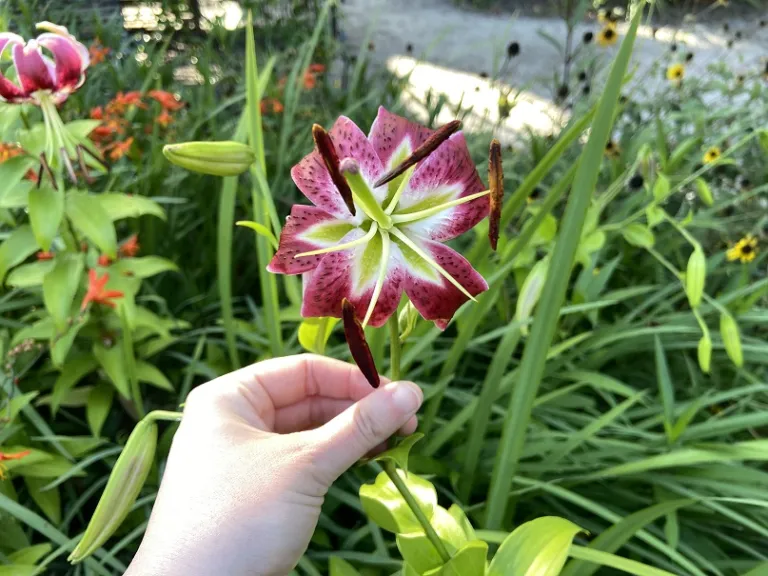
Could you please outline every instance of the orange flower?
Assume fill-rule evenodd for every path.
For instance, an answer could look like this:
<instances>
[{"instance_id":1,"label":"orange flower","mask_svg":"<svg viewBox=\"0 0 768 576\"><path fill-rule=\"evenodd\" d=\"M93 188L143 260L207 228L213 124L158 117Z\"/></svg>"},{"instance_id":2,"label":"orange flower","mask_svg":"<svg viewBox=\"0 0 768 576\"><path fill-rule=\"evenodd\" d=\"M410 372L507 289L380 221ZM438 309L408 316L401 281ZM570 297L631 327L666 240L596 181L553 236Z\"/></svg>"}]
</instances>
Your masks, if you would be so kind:
<instances>
[{"instance_id":1,"label":"orange flower","mask_svg":"<svg viewBox=\"0 0 768 576\"><path fill-rule=\"evenodd\" d=\"M106 105L106 112L109 114L119 115L124 113L129 107L134 106L141 108L146 108L146 105L141 102L141 93L138 91L132 91L126 93L120 92Z\"/></svg>"},{"instance_id":2,"label":"orange flower","mask_svg":"<svg viewBox=\"0 0 768 576\"><path fill-rule=\"evenodd\" d=\"M89 269L89 275L88 288L81 305L81 311L84 311L91 302L105 305L115 309L115 303L110 300L124 296L123 292L115 290L106 290L105 287L109 279L109 274L105 273L100 279L95 269Z\"/></svg>"},{"instance_id":3,"label":"orange flower","mask_svg":"<svg viewBox=\"0 0 768 576\"><path fill-rule=\"evenodd\" d=\"M103 254L98 257L97 263L99 266L106 267L110 265L112 261L110 257L105 254Z\"/></svg>"},{"instance_id":4,"label":"orange flower","mask_svg":"<svg viewBox=\"0 0 768 576\"><path fill-rule=\"evenodd\" d=\"M102 106L98 106L93 108L90 110L90 118L93 119L102 120L104 117L104 112Z\"/></svg>"},{"instance_id":5,"label":"orange flower","mask_svg":"<svg viewBox=\"0 0 768 576\"><path fill-rule=\"evenodd\" d=\"M313 73L324 73L326 69L325 65L318 63L314 63L309 66L309 71Z\"/></svg>"},{"instance_id":6,"label":"orange flower","mask_svg":"<svg viewBox=\"0 0 768 576\"><path fill-rule=\"evenodd\" d=\"M264 114L270 113L274 114L278 114L283 112L284 108L283 104L277 99L273 98L268 98L261 101L260 105L261 113Z\"/></svg>"},{"instance_id":7,"label":"orange flower","mask_svg":"<svg viewBox=\"0 0 768 576\"><path fill-rule=\"evenodd\" d=\"M95 128L90 134L91 139L96 142L103 142L118 134L124 134L124 120L117 118L119 119L110 119L101 125Z\"/></svg>"},{"instance_id":8,"label":"orange flower","mask_svg":"<svg viewBox=\"0 0 768 576\"><path fill-rule=\"evenodd\" d=\"M24 450L24 451L13 453L8 453L0 452L0 480L4 480L6 476L5 475L6 467L1 463L4 461L19 460L27 456L31 453L31 450Z\"/></svg>"},{"instance_id":9,"label":"orange flower","mask_svg":"<svg viewBox=\"0 0 768 576\"><path fill-rule=\"evenodd\" d=\"M133 257L137 255L139 251L140 247L137 234L132 234L119 248L119 252L122 256L127 257Z\"/></svg>"},{"instance_id":10,"label":"orange flower","mask_svg":"<svg viewBox=\"0 0 768 576\"><path fill-rule=\"evenodd\" d=\"M304 88L310 90L315 88L316 84L316 77L314 73L308 70L304 72L303 82Z\"/></svg>"},{"instance_id":11,"label":"orange flower","mask_svg":"<svg viewBox=\"0 0 768 576\"><path fill-rule=\"evenodd\" d=\"M177 99L176 95L167 91L157 90L152 90L147 94L152 98L158 102L165 110L175 111L184 107L184 103Z\"/></svg>"},{"instance_id":12,"label":"orange flower","mask_svg":"<svg viewBox=\"0 0 768 576\"><path fill-rule=\"evenodd\" d=\"M48 251L39 251L36 255L37 260L42 261L52 260L54 258L54 254L52 252Z\"/></svg>"},{"instance_id":13,"label":"orange flower","mask_svg":"<svg viewBox=\"0 0 768 576\"><path fill-rule=\"evenodd\" d=\"M96 39L89 47L90 64L95 65L101 63L112 50L108 47L103 47L99 39Z\"/></svg>"},{"instance_id":14,"label":"orange flower","mask_svg":"<svg viewBox=\"0 0 768 576\"><path fill-rule=\"evenodd\" d=\"M38 183L39 179L38 174L34 169L30 168L26 173L24 177L24 179L25 179L34 183Z\"/></svg>"},{"instance_id":15,"label":"orange flower","mask_svg":"<svg viewBox=\"0 0 768 576\"><path fill-rule=\"evenodd\" d=\"M21 147L15 144L7 143L0 143L0 164L16 156L20 155L23 151Z\"/></svg>"},{"instance_id":16,"label":"orange flower","mask_svg":"<svg viewBox=\"0 0 768 576\"><path fill-rule=\"evenodd\" d=\"M119 141L115 142L108 146L104 150L109 152L109 158L114 161L117 161L128 153L133 143L134 139L132 136L123 141Z\"/></svg>"},{"instance_id":17,"label":"orange flower","mask_svg":"<svg viewBox=\"0 0 768 576\"><path fill-rule=\"evenodd\" d=\"M164 128L169 126L173 122L173 117L168 111L165 107L160 114L155 118L155 122Z\"/></svg>"}]
</instances>

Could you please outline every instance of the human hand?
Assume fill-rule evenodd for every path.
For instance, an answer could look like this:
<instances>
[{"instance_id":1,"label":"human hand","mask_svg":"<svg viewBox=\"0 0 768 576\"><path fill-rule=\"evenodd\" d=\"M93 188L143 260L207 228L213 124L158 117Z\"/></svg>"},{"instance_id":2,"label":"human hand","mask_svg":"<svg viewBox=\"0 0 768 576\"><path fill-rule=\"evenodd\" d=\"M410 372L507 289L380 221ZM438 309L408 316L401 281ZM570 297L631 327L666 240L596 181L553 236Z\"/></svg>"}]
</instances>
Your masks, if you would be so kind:
<instances>
[{"instance_id":1,"label":"human hand","mask_svg":"<svg viewBox=\"0 0 768 576\"><path fill-rule=\"evenodd\" d=\"M416 384L405 382L384 384L374 391L355 366L321 356L304 355L267 360L219 378L193 390L186 402L182 422L174 438L165 472L144 539L126 574L130 576L173 575L283 576L290 572L304 553L317 523L324 496L335 479L366 454L380 447L393 433L411 434L417 426L415 414L424 398Z\"/></svg>"}]
</instances>

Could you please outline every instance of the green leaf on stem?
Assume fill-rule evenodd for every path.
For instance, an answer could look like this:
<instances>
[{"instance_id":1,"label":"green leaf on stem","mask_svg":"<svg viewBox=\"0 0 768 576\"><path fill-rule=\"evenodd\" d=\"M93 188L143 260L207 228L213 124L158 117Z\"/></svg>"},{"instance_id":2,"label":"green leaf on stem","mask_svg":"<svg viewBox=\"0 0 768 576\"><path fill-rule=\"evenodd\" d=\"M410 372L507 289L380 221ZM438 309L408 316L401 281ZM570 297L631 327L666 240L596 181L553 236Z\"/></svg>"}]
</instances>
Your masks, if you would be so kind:
<instances>
[{"instance_id":1,"label":"green leaf on stem","mask_svg":"<svg viewBox=\"0 0 768 576\"><path fill-rule=\"evenodd\" d=\"M415 444L423 438L424 434L417 432L401 440L398 445L383 452L371 459L373 461L382 461L389 460L393 462L400 468L407 472L408 468L408 460L410 452Z\"/></svg>"},{"instance_id":2,"label":"green leaf on stem","mask_svg":"<svg viewBox=\"0 0 768 576\"><path fill-rule=\"evenodd\" d=\"M575 524L565 519L552 516L546 516L524 523L512 532L504 541L491 562L487 576L527 575L534 569L537 576L558 576L564 566L574 537L583 530Z\"/></svg>"},{"instance_id":3,"label":"green leaf on stem","mask_svg":"<svg viewBox=\"0 0 768 576\"><path fill-rule=\"evenodd\" d=\"M12 232L0 246L0 285L2 285L6 275L10 269L24 261L26 258L37 251L38 247L36 240L31 227L26 225L18 228Z\"/></svg>"},{"instance_id":4,"label":"green leaf on stem","mask_svg":"<svg viewBox=\"0 0 768 576\"><path fill-rule=\"evenodd\" d=\"M460 550L451 558L449 562L438 568L425 572L423 576L484 576L486 573L486 562L488 550L488 546L485 542L479 541L475 541L469 543Z\"/></svg>"},{"instance_id":5,"label":"green leaf on stem","mask_svg":"<svg viewBox=\"0 0 768 576\"><path fill-rule=\"evenodd\" d=\"M55 260L55 264L52 270L43 278L43 300L46 308L53 319L58 332L63 332L72 321L72 303L79 288L84 266L83 254L60 254Z\"/></svg>"},{"instance_id":6,"label":"green leaf on stem","mask_svg":"<svg viewBox=\"0 0 768 576\"><path fill-rule=\"evenodd\" d=\"M392 533L410 533L422 531L421 525L393 483L385 472L381 472L373 484L365 484L360 487L360 497L363 509L368 517L382 528ZM427 519L431 518L437 503L437 496L434 486L426 480L414 474L408 474L404 471L398 470L399 475L410 490Z\"/></svg>"},{"instance_id":7,"label":"green leaf on stem","mask_svg":"<svg viewBox=\"0 0 768 576\"><path fill-rule=\"evenodd\" d=\"M45 251L49 250L53 240L56 235L64 213L64 197L63 192L46 185L31 188L28 198L28 204L29 220L37 242L41 249Z\"/></svg>"},{"instance_id":8,"label":"green leaf on stem","mask_svg":"<svg viewBox=\"0 0 768 576\"><path fill-rule=\"evenodd\" d=\"M66 213L75 228L98 247L104 253L112 259L117 259L117 241L115 229L109 215L102 206L101 195L98 196L76 191L70 191L66 197Z\"/></svg>"}]
</instances>

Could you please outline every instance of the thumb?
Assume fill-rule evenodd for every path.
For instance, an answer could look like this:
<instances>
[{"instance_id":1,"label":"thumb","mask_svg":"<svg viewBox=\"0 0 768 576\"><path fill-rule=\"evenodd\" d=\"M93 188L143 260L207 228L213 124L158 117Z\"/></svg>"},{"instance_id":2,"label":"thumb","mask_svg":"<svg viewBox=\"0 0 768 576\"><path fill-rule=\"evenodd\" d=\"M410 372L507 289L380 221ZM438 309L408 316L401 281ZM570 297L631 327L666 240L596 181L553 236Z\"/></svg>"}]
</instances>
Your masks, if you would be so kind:
<instances>
[{"instance_id":1,"label":"thumb","mask_svg":"<svg viewBox=\"0 0 768 576\"><path fill-rule=\"evenodd\" d=\"M384 442L406 424L415 415L423 400L422 390L413 382L394 382L381 387L350 407L323 426L313 431L318 437L316 462L329 484L360 459Z\"/></svg>"}]
</instances>

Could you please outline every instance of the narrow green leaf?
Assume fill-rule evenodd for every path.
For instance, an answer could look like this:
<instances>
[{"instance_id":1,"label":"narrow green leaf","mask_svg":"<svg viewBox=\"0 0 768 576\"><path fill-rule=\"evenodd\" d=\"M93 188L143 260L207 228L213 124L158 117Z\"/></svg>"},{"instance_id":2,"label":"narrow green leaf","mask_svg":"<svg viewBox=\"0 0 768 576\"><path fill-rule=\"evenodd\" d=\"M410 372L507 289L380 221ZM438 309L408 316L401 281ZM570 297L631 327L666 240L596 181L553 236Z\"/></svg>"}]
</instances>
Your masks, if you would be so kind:
<instances>
[{"instance_id":1,"label":"narrow green leaf","mask_svg":"<svg viewBox=\"0 0 768 576\"><path fill-rule=\"evenodd\" d=\"M10 269L24 261L28 257L36 252L38 248L36 240L31 227L26 225L20 227L13 231L10 235L0 246L0 285L2 285L6 275Z\"/></svg>"},{"instance_id":2,"label":"narrow green leaf","mask_svg":"<svg viewBox=\"0 0 768 576\"><path fill-rule=\"evenodd\" d=\"M646 565L636 561L630 560L611 554L574 545L572 546L569 554L571 557L600 565L614 568L626 573L632 574L636 576L676 576L673 573Z\"/></svg>"},{"instance_id":3,"label":"narrow green leaf","mask_svg":"<svg viewBox=\"0 0 768 576\"><path fill-rule=\"evenodd\" d=\"M58 231L64 212L64 197L63 192L48 186L32 187L29 193L28 202L28 207L30 223L38 244L44 252L49 250L52 242Z\"/></svg>"},{"instance_id":4,"label":"narrow green leaf","mask_svg":"<svg viewBox=\"0 0 768 576\"><path fill-rule=\"evenodd\" d=\"M115 221L127 218L137 218L143 215L153 215L163 220L167 219L165 213L162 207L154 201L148 198L136 195L109 192L100 194L96 197L100 206L112 221Z\"/></svg>"},{"instance_id":5,"label":"narrow green leaf","mask_svg":"<svg viewBox=\"0 0 768 576\"><path fill-rule=\"evenodd\" d=\"M657 382L663 409L664 419L664 428L670 443L672 442L672 432L674 424L675 405L674 390L664 352L660 339L657 334L654 338L654 347L656 368Z\"/></svg>"},{"instance_id":6,"label":"narrow green leaf","mask_svg":"<svg viewBox=\"0 0 768 576\"><path fill-rule=\"evenodd\" d=\"M131 392L130 385L127 374L127 369L121 343L119 342L107 349L103 344L96 342L93 346L93 354L119 393L126 399L131 399Z\"/></svg>"},{"instance_id":7,"label":"narrow green leaf","mask_svg":"<svg viewBox=\"0 0 768 576\"><path fill-rule=\"evenodd\" d=\"M99 438L101 430L111 409L114 397L114 389L111 385L102 382L93 388L88 397L86 408L86 417L93 436Z\"/></svg>"},{"instance_id":8,"label":"narrow green leaf","mask_svg":"<svg viewBox=\"0 0 768 576\"><path fill-rule=\"evenodd\" d=\"M66 197L66 213L75 228L98 247L104 253L111 258L117 258L117 242L116 233L108 212L104 210L101 195L98 196L76 191L70 191Z\"/></svg>"},{"instance_id":9,"label":"narrow green leaf","mask_svg":"<svg viewBox=\"0 0 768 576\"><path fill-rule=\"evenodd\" d=\"M53 319L58 332L63 332L72 322L71 314L73 301L80 285L84 266L84 261L81 254L61 254L56 258L54 267L45 277L43 281L43 298L46 308Z\"/></svg>"},{"instance_id":10,"label":"narrow green leaf","mask_svg":"<svg viewBox=\"0 0 768 576\"><path fill-rule=\"evenodd\" d=\"M635 4L631 23L609 75L592 126L588 142L581 157L550 264L550 275L544 289L522 359L516 384L511 397L506 420L494 467L486 505L487 517L486 526L491 529L500 527L506 515L511 487L524 446L530 417L544 369L548 350L554 335L561 306L564 300L579 240L603 159L605 145L609 138L616 108L645 3L641 1Z\"/></svg>"}]
</instances>

